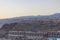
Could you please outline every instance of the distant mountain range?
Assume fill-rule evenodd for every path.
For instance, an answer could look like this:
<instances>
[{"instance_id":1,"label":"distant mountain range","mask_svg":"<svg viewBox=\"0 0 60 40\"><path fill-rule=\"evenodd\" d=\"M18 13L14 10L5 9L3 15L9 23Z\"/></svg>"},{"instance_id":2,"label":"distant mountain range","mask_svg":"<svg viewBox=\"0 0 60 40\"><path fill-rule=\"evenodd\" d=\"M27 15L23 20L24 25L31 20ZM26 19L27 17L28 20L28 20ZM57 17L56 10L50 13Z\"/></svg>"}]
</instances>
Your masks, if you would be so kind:
<instances>
[{"instance_id":1,"label":"distant mountain range","mask_svg":"<svg viewBox=\"0 0 60 40\"><path fill-rule=\"evenodd\" d=\"M38 16L28 16L18 17L5 19L0 19L0 26L1 28L3 24L5 24L9 23L7 24L11 23L20 22L24 20L35 19L60 19L60 13L55 13L55 14L47 16L40 16L42 15Z\"/></svg>"}]
</instances>

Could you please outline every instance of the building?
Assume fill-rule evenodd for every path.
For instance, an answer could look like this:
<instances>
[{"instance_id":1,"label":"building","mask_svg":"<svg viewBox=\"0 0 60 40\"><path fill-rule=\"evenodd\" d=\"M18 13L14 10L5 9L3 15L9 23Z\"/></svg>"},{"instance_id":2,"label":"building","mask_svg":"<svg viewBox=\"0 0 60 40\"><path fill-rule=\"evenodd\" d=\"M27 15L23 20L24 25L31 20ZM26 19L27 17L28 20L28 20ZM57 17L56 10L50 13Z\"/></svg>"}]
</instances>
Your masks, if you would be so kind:
<instances>
[{"instance_id":1,"label":"building","mask_svg":"<svg viewBox=\"0 0 60 40\"><path fill-rule=\"evenodd\" d=\"M42 37L43 39L42 33L41 32L37 32L27 31L9 31L8 36L8 38L11 38L13 40L20 40L18 39L25 40L41 40Z\"/></svg>"},{"instance_id":2,"label":"building","mask_svg":"<svg viewBox=\"0 0 60 40\"><path fill-rule=\"evenodd\" d=\"M59 31L53 32L55 31L51 32L41 32L37 31L39 32L29 31L9 31L8 34L8 38L12 40L60 40L60 32Z\"/></svg>"}]
</instances>

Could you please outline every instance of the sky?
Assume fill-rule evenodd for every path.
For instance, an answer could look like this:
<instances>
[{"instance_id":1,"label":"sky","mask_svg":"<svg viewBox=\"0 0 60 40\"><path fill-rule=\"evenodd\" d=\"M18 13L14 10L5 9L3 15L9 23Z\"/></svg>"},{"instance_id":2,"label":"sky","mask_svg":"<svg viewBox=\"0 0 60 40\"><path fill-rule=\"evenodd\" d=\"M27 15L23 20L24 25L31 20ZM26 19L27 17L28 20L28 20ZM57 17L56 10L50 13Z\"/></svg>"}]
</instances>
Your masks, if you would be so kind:
<instances>
[{"instance_id":1,"label":"sky","mask_svg":"<svg viewBox=\"0 0 60 40\"><path fill-rule=\"evenodd\" d=\"M39 15L50 15L56 13L60 13L60 0L0 0L0 19L7 18L18 17L22 16L26 16Z\"/></svg>"}]
</instances>

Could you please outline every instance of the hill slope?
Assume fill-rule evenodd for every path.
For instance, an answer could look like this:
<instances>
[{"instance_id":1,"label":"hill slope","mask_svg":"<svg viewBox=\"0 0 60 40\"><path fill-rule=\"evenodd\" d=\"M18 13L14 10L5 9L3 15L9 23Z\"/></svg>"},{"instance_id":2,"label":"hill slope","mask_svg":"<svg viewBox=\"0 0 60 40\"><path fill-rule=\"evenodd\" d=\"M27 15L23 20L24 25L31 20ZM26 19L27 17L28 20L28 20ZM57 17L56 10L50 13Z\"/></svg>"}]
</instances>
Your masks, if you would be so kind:
<instances>
[{"instance_id":1,"label":"hill slope","mask_svg":"<svg viewBox=\"0 0 60 40\"><path fill-rule=\"evenodd\" d=\"M46 16L28 16L18 17L6 19L0 19L0 27L1 29L2 25L12 23L16 23L20 22L24 20L36 19L60 19L60 13L57 13L52 15Z\"/></svg>"},{"instance_id":2,"label":"hill slope","mask_svg":"<svg viewBox=\"0 0 60 40\"><path fill-rule=\"evenodd\" d=\"M4 30L8 31L11 30L16 30L16 31L20 30L24 30L29 31L27 30L32 31L48 31L46 30L51 31L56 31L60 30L60 19L47 19L43 20L45 19L41 20L42 19L39 20L36 19L32 20L26 20L22 21L19 23L15 23L7 24L3 25L1 29Z\"/></svg>"}]
</instances>

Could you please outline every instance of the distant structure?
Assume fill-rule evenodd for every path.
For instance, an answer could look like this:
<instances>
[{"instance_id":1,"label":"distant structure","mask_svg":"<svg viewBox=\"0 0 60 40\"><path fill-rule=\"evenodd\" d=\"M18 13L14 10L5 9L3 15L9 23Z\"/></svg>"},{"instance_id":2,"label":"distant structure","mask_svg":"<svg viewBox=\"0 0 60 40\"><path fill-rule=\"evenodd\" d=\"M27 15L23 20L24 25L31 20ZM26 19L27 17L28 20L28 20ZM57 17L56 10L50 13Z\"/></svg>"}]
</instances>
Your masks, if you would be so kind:
<instances>
[{"instance_id":1,"label":"distant structure","mask_svg":"<svg viewBox=\"0 0 60 40\"><path fill-rule=\"evenodd\" d=\"M9 31L8 36L8 38L10 38L14 40L20 40L18 39L25 40L41 40L39 39L43 38L42 33L38 32L26 31Z\"/></svg>"},{"instance_id":2,"label":"distant structure","mask_svg":"<svg viewBox=\"0 0 60 40\"><path fill-rule=\"evenodd\" d=\"M11 40L21 40L19 39L24 40L56 40L60 38L60 32L39 32L27 31L9 31L8 36L8 38L11 38Z\"/></svg>"}]
</instances>

